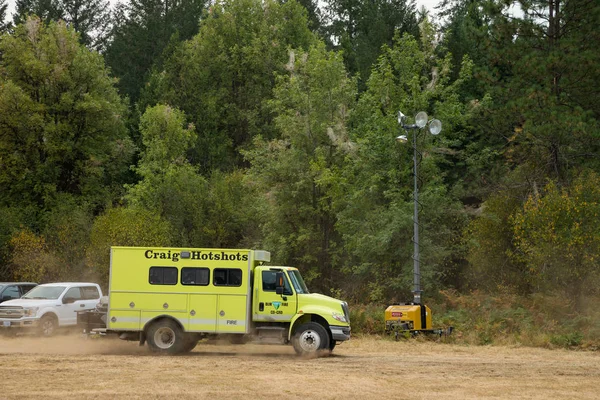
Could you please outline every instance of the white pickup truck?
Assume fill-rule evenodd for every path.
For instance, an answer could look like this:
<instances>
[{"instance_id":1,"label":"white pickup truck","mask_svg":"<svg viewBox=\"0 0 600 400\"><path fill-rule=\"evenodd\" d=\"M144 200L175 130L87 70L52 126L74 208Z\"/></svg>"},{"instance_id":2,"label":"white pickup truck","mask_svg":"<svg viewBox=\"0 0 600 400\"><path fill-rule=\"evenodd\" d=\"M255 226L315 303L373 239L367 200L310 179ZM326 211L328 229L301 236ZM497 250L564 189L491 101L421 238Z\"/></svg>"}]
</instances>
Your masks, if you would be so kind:
<instances>
[{"instance_id":1,"label":"white pickup truck","mask_svg":"<svg viewBox=\"0 0 600 400\"><path fill-rule=\"evenodd\" d=\"M18 329L36 330L41 336L52 336L59 327L75 326L77 322L77 311L94 309L102 296L100 285L92 283L78 283L68 282L66 283L57 283L43 284L36 287L19 299L10 300L0 304L0 330L4 331Z\"/></svg>"}]
</instances>

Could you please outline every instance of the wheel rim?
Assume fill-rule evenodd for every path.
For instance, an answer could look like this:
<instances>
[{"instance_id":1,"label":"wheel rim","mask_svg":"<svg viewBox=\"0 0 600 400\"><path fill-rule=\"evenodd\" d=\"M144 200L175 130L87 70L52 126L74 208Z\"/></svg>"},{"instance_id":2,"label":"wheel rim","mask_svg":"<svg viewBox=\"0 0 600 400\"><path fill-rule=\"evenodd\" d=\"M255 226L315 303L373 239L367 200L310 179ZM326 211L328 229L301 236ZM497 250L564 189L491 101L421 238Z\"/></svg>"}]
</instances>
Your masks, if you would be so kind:
<instances>
[{"instance_id":1,"label":"wheel rim","mask_svg":"<svg viewBox=\"0 0 600 400\"><path fill-rule=\"evenodd\" d=\"M49 319L48 319L42 322L42 332L44 336L49 336L53 334L54 330L54 321Z\"/></svg>"},{"instance_id":2,"label":"wheel rim","mask_svg":"<svg viewBox=\"0 0 600 400\"><path fill-rule=\"evenodd\" d=\"M321 339L320 335L316 332L312 330L306 330L300 335L299 340L299 344L304 352L312 352L316 351L320 348L321 344Z\"/></svg>"},{"instance_id":3,"label":"wheel rim","mask_svg":"<svg viewBox=\"0 0 600 400\"><path fill-rule=\"evenodd\" d=\"M161 349L168 349L174 345L175 341L175 332L171 328L165 327L161 327L157 329L154 335L154 341L157 347Z\"/></svg>"}]
</instances>

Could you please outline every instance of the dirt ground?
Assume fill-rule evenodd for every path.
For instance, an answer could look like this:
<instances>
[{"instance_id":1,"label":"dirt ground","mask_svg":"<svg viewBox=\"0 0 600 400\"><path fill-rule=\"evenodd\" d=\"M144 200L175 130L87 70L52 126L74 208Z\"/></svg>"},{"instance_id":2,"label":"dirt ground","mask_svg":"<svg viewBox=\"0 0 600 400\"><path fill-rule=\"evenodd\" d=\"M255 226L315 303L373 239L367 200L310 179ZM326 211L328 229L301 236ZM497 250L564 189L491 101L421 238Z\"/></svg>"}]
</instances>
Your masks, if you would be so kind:
<instances>
[{"instance_id":1,"label":"dirt ground","mask_svg":"<svg viewBox=\"0 0 600 400\"><path fill-rule=\"evenodd\" d=\"M151 399L155 398L234 399L527 399L600 399L600 353L594 352L498 347L471 347L432 342L406 341L398 342L374 337L356 338L336 348L331 356L309 359L296 357L291 347L251 345L236 346L200 343L190 355L170 357L151 355L146 347L138 347L136 343L104 338L87 340L77 335L65 335L47 339L28 337L0 338L0 399L59 398L63 399L104 398Z\"/></svg>"}]
</instances>

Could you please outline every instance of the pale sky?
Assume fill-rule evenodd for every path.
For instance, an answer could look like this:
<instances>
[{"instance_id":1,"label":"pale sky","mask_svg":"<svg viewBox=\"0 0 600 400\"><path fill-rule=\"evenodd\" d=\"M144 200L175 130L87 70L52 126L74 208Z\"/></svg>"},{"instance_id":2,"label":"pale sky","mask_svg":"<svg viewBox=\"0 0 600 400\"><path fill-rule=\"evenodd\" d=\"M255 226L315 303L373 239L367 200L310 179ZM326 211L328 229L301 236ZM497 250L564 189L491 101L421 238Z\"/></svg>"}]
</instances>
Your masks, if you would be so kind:
<instances>
[{"instance_id":1,"label":"pale sky","mask_svg":"<svg viewBox=\"0 0 600 400\"><path fill-rule=\"evenodd\" d=\"M434 7L442 0L416 0L417 10L421 8L422 5L429 9L432 14L436 13L435 12ZM15 4L15 0L8 0L7 19L12 20L12 14L14 10ZM110 0L111 4L115 4L118 0Z\"/></svg>"}]
</instances>

